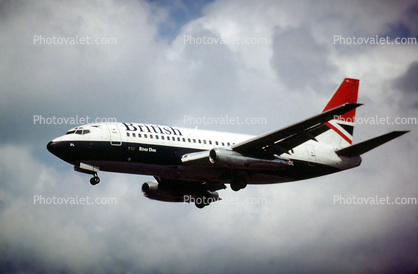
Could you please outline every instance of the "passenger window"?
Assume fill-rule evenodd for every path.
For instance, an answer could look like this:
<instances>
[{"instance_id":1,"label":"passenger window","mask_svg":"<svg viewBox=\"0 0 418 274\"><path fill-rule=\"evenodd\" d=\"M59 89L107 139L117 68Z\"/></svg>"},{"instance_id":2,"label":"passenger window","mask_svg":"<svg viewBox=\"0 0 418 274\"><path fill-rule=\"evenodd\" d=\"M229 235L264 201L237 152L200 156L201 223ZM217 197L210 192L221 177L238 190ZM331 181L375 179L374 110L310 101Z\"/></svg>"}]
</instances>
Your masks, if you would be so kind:
<instances>
[{"instance_id":1,"label":"passenger window","mask_svg":"<svg viewBox=\"0 0 418 274\"><path fill-rule=\"evenodd\" d=\"M198 143L201 144L201 140L199 138Z\"/></svg>"},{"instance_id":2,"label":"passenger window","mask_svg":"<svg viewBox=\"0 0 418 274\"><path fill-rule=\"evenodd\" d=\"M142 137L140 133L138 133L138 137L141 138Z\"/></svg>"},{"instance_id":3,"label":"passenger window","mask_svg":"<svg viewBox=\"0 0 418 274\"><path fill-rule=\"evenodd\" d=\"M203 140L203 143L206 144L206 140Z\"/></svg>"},{"instance_id":4,"label":"passenger window","mask_svg":"<svg viewBox=\"0 0 418 274\"><path fill-rule=\"evenodd\" d=\"M136 137L136 134L134 133L132 133L132 137Z\"/></svg>"},{"instance_id":5,"label":"passenger window","mask_svg":"<svg viewBox=\"0 0 418 274\"><path fill-rule=\"evenodd\" d=\"M212 141L210 140L209 139L209 144L212 145Z\"/></svg>"},{"instance_id":6,"label":"passenger window","mask_svg":"<svg viewBox=\"0 0 418 274\"><path fill-rule=\"evenodd\" d=\"M217 140L215 143L218 147L219 144Z\"/></svg>"},{"instance_id":7,"label":"passenger window","mask_svg":"<svg viewBox=\"0 0 418 274\"><path fill-rule=\"evenodd\" d=\"M164 140L164 136L161 136L161 139Z\"/></svg>"},{"instance_id":8,"label":"passenger window","mask_svg":"<svg viewBox=\"0 0 418 274\"><path fill-rule=\"evenodd\" d=\"M193 143L196 143L196 139L193 139Z\"/></svg>"},{"instance_id":9,"label":"passenger window","mask_svg":"<svg viewBox=\"0 0 418 274\"><path fill-rule=\"evenodd\" d=\"M186 141L184 137L183 140L184 143Z\"/></svg>"},{"instance_id":10,"label":"passenger window","mask_svg":"<svg viewBox=\"0 0 418 274\"><path fill-rule=\"evenodd\" d=\"M222 146L225 146L224 143L225 142L222 142Z\"/></svg>"},{"instance_id":11,"label":"passenger window","mask_svg":"<svg viewBox=\"0 0 418 274\"><path fill-rule=\"evenodd\" d=\"M147 134L144 134L144 138L147 138Z\"/></svg>"},{"instance_id":12,"label":"passenger window","mask_svg":"<svg viewBox=\"0 0 418 274\"><path fill-rule=\"evenodd\" d=\"M230 144L231 143L227 142L227 146L230 146Z\"/></svg>"},{"instance_id":13,"label":"passenger window","mask_svg":"<svg viewBox=\"0 0 418 274\"><path fill-rule=\"evenodd\" d=\"M177 140L178 141L180 142L180 137L178 137Z\"/></svg>"},{"instance_id":14,"label":"passenger window","mask_svg":"<svg viewBox=\"0 0 418 274\"><path fill-rule=\"evenodd\" d=\"M189 144L191 141L191 139L189 137L188 140Z\"/></svg>"},{"instance_id":15,"label":"passenger window","mask_svg":"<svg viewBox=\"0 0 418 274\"><path fill-rule=\"evenodd\" d=\"M153 135L150 135L150 139L153 139Z\"/></svg>"},{"instance_id":16,"label":"passenger window","mask_svg":"<svg viewBox=\"0 0 418 274\"><path fill-rule=\"evenodd\" d=\"M130 136L131 135L127 132L126 134L128 138ZM77 132L76 131L76 133L77 133Z\"/></svg>"},{"instance_id":17,"label":"passenger window","mask_svg":"<svg viewBox=\"0 0 418 274\"><path fill-rule=\"evenodd\" d=\"M155 138L158 139L159 139L158 135L156 135Z\"/></svg>"}]
</instances>

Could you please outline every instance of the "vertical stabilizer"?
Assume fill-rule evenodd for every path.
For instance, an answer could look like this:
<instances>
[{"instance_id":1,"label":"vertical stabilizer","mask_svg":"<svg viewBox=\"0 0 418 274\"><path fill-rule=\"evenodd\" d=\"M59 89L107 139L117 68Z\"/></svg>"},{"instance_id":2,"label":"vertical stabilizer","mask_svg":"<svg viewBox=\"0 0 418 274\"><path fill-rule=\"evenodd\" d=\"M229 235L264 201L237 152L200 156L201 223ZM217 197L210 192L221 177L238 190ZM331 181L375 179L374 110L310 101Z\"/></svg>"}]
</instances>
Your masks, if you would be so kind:
<instances>
[{"instance_id":1,"label":"vertical stabilizer","mask_svg":"<svg viewBox=\"0 0 418 274\"><path fill-rule=\"evenodd\" d=\"M355 115L356 109L350 111L333 119L325 124L331 129L317 137L318 141L327 143L331 145L339 148L343 148L351 145L353 140L353 135L355 119ZM346 103L357 103L358 94L359 80L357 79L345 78L339 87L335 92L325 107L322 112L326 111Z\"/></svg>"}]
</instances>

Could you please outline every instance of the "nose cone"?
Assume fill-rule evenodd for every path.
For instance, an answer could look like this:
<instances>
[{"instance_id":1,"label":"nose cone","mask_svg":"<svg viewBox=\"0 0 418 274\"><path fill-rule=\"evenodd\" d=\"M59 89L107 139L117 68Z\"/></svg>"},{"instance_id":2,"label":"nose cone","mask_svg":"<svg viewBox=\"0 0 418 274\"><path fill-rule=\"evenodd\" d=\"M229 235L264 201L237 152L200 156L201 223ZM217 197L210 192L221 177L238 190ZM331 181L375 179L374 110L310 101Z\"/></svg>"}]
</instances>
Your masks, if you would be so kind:
<instances>
[{"instance_id":1,"label":"nose cone","mask_svg":"<svg viewBox=\"0 0 418 274\"><path fill-rule=\"evenodd\" d=\"M47 150L51 153L57 156L59 155L57 155L58 151L58 143L56 142L50 141L47 145Z\"/></svg>"},{"instance_id":2,"label":"nose cone","mask_svg":"<svg viewBox=\"0 0 418 274\"><path fill-rule=\"evenodd\" d=\"M69 160L73 156L75 156L69 151L68 150L69 145L67 142L59 141L53 140L55 141L50 141L46 146L48 151L57 157L65 161Z\"/></svg>"},{"instance_id":3,"label":"nose cone","mask_svg":"<svg viewBox=\"0 0 418 274\"><path fill-rule=\"evenodd\" d=\"M53 141L50 141L47 145L47 147L48 151L52 153L53 154L54 154L53 149L54 151L53 147L54 147Z\"/></svg>"}]
</instances>

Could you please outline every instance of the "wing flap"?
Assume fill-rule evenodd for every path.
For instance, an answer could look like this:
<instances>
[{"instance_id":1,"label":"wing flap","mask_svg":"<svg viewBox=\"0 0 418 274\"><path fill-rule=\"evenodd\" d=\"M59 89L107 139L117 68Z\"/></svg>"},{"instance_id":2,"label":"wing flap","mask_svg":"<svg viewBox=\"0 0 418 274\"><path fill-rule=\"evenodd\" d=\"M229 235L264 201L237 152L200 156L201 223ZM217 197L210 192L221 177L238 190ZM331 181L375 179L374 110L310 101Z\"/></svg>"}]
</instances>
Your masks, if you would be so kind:
<instances>
[{"instance_id":1,"label":"wing flap","mask_svg":"<svg viewBox=\"0 0 418 274\"><path fill-rule=\"evenodd\" d=\"M265 147L275 148L279 148L279 150L289 150L312 138L327 130L323 126L323 124L333 119L337 116L341 115L358 107L363 104L353 103L347 103L326 111L310 118L282 129L257 137L251 139L242 143L236 144L232 149L243 154L259 154L265 151Z\"/></svg>"},{"instance_id":2,"label":"wing flap","mask_svg":"<svg viewBox=\"0 0 418 274\"><path fill-rule=\"evenodd\" d=\"M277 152L284 153L282 152L287 153L292 149L296 147L309 140L316 140L315 137L330 129L329 127L323 124L320 124L307 130L300 134L296 134L289 137L274 144L273 146ZM278 154L280 153L275 153Z\"/></svg>"}]
</instances>

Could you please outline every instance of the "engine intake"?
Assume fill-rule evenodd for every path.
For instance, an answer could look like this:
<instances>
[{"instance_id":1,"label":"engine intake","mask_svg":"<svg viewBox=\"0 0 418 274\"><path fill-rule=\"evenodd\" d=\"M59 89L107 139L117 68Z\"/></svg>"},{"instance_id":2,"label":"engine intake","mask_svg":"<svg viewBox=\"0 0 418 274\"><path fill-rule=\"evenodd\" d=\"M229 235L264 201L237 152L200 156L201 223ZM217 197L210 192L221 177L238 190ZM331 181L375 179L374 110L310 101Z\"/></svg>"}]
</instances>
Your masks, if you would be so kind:
<instances>
[{"instance_id":1,"label":"engine intake","mask_svg":"<svg viewBox=\"0 0 418 274\"><path fill-rule=\"evenodd\" d=\"M184 194L182 193L175 193L171 191L160 189L159 186L158 182L145 182L142 186L142 193L145 197L156 200L170 202L184 202Z\"/></svg>"}]
</instances>

